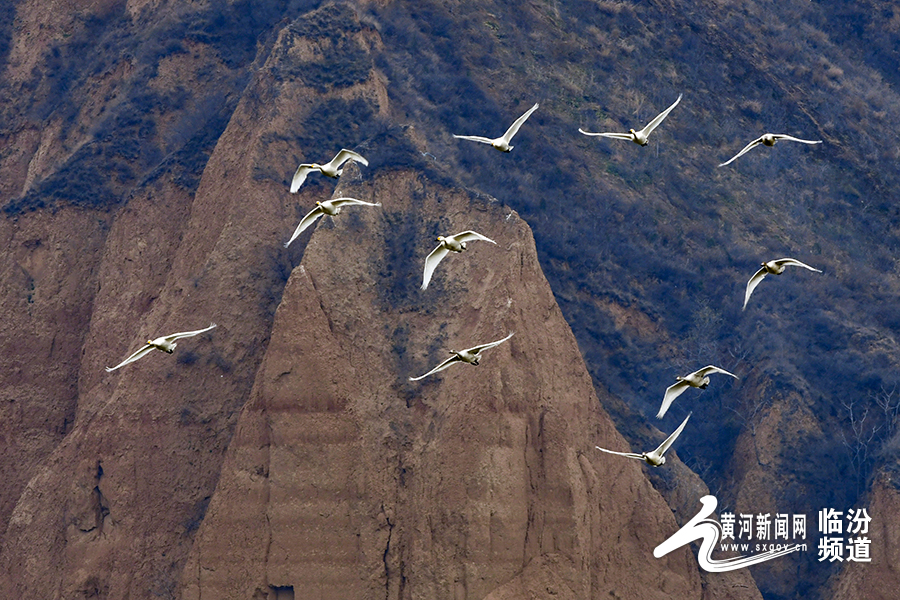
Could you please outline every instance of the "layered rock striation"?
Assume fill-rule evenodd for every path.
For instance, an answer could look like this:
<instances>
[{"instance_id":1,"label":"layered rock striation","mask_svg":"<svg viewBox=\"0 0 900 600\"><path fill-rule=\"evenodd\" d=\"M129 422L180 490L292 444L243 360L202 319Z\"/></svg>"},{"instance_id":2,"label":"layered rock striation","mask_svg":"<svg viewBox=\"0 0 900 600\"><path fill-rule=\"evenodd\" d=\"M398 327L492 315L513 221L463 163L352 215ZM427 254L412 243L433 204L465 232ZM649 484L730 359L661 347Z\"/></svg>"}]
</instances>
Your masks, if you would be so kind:
<instances>
[{"instance_id":1,"label":"layered rock striation","mask_svg":"<svg viewBox=\"0 0 900 600\"><path fill-rule=\"evenodd\" d=\"M0 245L7 259L0 267L0 444L0 597L282 598L311 589L322 597L760 597L749 574L701 575L687 548L657 562L651 549L694 514L709 484L725 509L796 513L866 505L873 516L872 564L824 566L811 553L752 570L766 597L870 598L897 585L889 516L897 503L896 306L894 133L880 125L896 118L893 20L862 17L869 4L586 3L237 1L228 3L165 1L41 2L19 0L0 11L0 167ZM671 377L713 362L740 374L741 380L693 395L674 410L696 412L665 468L652 471L635 461L596 456L592 446L655 448L668 422L649 421ZM740 293L759 260L796 254L825 271L820 278L771 281L741 314ZM587 141L577 127L620 129L645 120L684 90L684 99L648 148ZM717 171L715 162L771 126L827 140L816 151L782 146ZM422 262L440 235L471 227L497 240L442 261L427 292L420 291ZM327 160L342 146L367 156L369 168L350 167L339 183L313 175L294 197L286 189L298 162ZM313 203L337 193L383 204L323 219L286 250L281 245ZM108 375L104 370L151 337L213 322L219 328ZM508 155L454 140L450 133L498 134L535 100L541 103ZM447 356L446 352L514 333L512 340L488 352L479 366L458 365L416 384L407 382ZM844 22L860 25L847 36L827 35Z\"/></svg>"},{"instance_id":2,"label":"layered rock striation","mask_svg":"<svg viewBox=\"0 0 900 600\"><path fill-rule=\"evenodd\" d=\"M550 592L566 598L700 596L699 579L687 549L659 562L650 557L659 532L676 528L670 512L634 462L598 456L594 444L625 445L600 407L573 338L540 271L530 231L516 213L494 201L441 185L413 171L388 172L340 183L336 194L383 202L383 209L348 211L319 225L287 284L274 321L272 337L223 465L222 474L184 573L184 598L238 598L288 587L323 598L362 597L512 598L524 591L539 598ZM438 233L472 228L499 242L444 259L429 290L419 291L423 261ZM510 341L485 353L479 366L460 364L420 382L407 381L445 358L446 352L501 337L515 331Z\"/></svg>"},{"instance_id":3,"label":"layered rock striation","mask_svg":"<svg viewBox=\"0 0 900 600\"><path fill-rule=\"evenodd\" d=\"M30 211L7 223L11 248L21 239L17 265L33 279L38 310L16 297L19 272L7 271L5 297L32 327L46 327L69 305L72 340L61 344L69 371L48 380L37 367L27 378L35 392L16 396L15 402L31 407L8 423L10 434L53 400L63 424L46 440L25 449L8 497L0 589L8 597L274 597L291 587L330 596L403 597L425 593L439 597L505 598L523 591L568 597L700 595L700 580L687 549L659 562L653 576L637 576L661 533L676 528L670 511L634 463L595 457L592 444L624 445L600 407L573 338L540 271L530 230L515 212L490 199L455 186L415 148L415 130L377 132L360 150L370 157L371 170L347 169L338 192L383 203L383 209L347 210L335 219L326 218L298 249L280 246L300 215L333 184L319 181L290 198L283 184L299 156L289 155L297 140L283 138L291 123L310 123L306 137L330 123L351 128L359 112L374 117L388 109L384 82L371 66L355 79L325 87L285 81L284 70L301 56L315 62L318 44L336 43L358 59L379 40L374 29L351 22L337 41L321 41L308 29L352 13L327 11L283 28L218 140L194 192L186 194L173 173L160 173L135 191L125 206L111 212L62 205ZM500 241L500 248L477 248L444 261L428 292L419 291L422 262L438 234L471 226ZM511 342L490 352L479 367L460 366L418 384L405 380L443 357L442 346L470 345L515 331ZM112 374L103 372L149 337L211 322L219 328L181 343L172 357L157 352ZM47 349L35 344L18 360L48 365ZM77 235L78 217L98 219L94 238ZM68 254L55 237L90 251ZM70 290L51 287L56 279L69 280Z\"/></svg>"}]
</instances>

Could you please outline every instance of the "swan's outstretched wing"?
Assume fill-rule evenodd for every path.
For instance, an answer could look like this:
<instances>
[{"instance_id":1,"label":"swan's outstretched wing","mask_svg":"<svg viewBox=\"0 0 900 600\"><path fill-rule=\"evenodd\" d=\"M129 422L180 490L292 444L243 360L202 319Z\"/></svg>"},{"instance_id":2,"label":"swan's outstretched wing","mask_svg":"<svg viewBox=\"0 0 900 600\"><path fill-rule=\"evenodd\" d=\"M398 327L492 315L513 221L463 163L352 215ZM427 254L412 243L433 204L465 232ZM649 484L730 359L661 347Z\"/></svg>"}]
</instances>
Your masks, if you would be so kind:
<instances>
[{"instance_id":1,"label":"swan's outstretched wing","mask_svg":"<svg viewBox=\"0 0 900 600\"><path fill-rule=\"evenodd\" d=\"M579 132L585 135L590 136L594 136L626 140L630 141L633 139L631 133L596 133L584 131L583 129L579 128Z\"/></svg>"},{"instance_id":2,"label":"swan's outstretched wing","mask_svg":"<svg viewBox=\"0 0 900 600\"><path fill-rule=\"evenodd\" d=\"M805 140L783 134L773 134L774 138L779 141L784 140L798 142L808 144L817 144L822 143L822 140L812 141L814 140Z\"/></svg>"},{"instance_id":3,"label":"swan's outstretched wing","mask_svg":"<svg viewBox=\"0 0 900 600\"><path fill-rule=\"evenodd\" d=\"M368 167L368 161L358 153L347 149L341 149L337 154L326 166L328 169L338 169L348 160L353 160L362 164Z\"/></svg>"},{"instance_id":4,"label":"swan's outstretched wing","mask_svg":"<svg viewBox=\"0 0 900 600\"><path fill-rule=\"evenodd\" d=\"M682 432L686 424L692 413L689 413L680 426L670 435L666 438L654 452L659 456L663 456L672 444Z\"/></svg>"},{"instance_id":5,"label":"swan's outstretched wing","mask_svg":"<svg viewBox=\"0 0 900 600\"><path fill-rule=\"evenodd\" d=\"M766 275L767 272L765 267L761 267L750 279L747 284L744 303L742 309L743 310L745 309L751 295L756 288Z\"/></svg>"},{"instance_id":6,"label":"swan's outstretched wing","mask_svg":"<svg viewBox=\"0 0 900 600\"><path fill-rule=\"evenodd\" d=\"M426 290L433 273L436 267L449 252L449 250L440 245L439 245L426 257L423 278L423 282L421 289Z\"/></svg>"},{"instance_id":7,"label":"swan's outstretched wing","mask_svg":"<svg viewBox=\"0 0 900 600\"><path fill-rule=\"evenodd\" d=\"M179 339L191 337L195 336L208 331L218 326L214 323L210 323L212 324L206 328L199 330L186 332L182 332L169 335L164 338L166 341L171 342Z\"/></svg>"},{"instance_id":8,"label":"swan's outstretched wing","mask_svg":"<svg viewBox=\"0 0 900 600\"><path fill-rule=\"evenodd\" d=\"M617 455L640 460L644 460L644 457L640 454L633 453L627 452L618 452L605 449L595 445L595 448L604 452Z\"/></svg>"},{"instance_id":9,"label":"swan's outstretched wing","mask_svg":"<svg viewBox=\"0 0 900 600\"><path fill-rule=\"evenodd\" d=\"M417 377L410 377L409 380L412 381L417 381L447 368L456 362L460 362L461 360L458 355L453 355L428 372L421 376Z\"/></svg>"},{"instance_id":10,"label":"swan's outstretched wing","mask_svg":"<svg viewBox=\"0 0 900 600\"><path fill-rule=\"evenodd\" d=\"M720 167L726 166L738 158L746 153L753 148L762 143L763 137L761 136L751 142L746 146L737 154L727 161L718 165Z\"/></svg>"},{"instance_id":11,"label":"swan's outstretched wing","mask_svg":"<svg viewBox=\"0 0 900 600\"><path fill-rule=\"evenodd\" d=\"M813 271L821 273L822 271L814 268L793 258L783 258L775 261L777 265L795 266L802 267L807 269Z\"/></svg>"},{"instance_id":12,"label":"swan's outstretched wing","mask_svg":"<svg viewBox=\"0 0 900 600\"><path fill-rule=\"evenodd\" d=\"M352 198L346 197L341 197L330 201L333 206L338 207L346 205L353 205L376 206L382 206L381 202L377 203L371 203Z\"/></svg>"},{"instance_id":13,"label":"swan's outstretched wing","mask_svg":"<svg viewBox=\"0 0 900 600\"><path fill-rule=\"evenodd\" d=\"M532 107L516 120L512 124L502 137L508 145L512 138L518 131L522 125L539 106L536 102Z\"/></svg>"},{"instance_id":14,"label":"swan's outstretched wing","mask_svg":"<svg viewBox=\"0 0 900 600\"><path fill-rule=\"evenodd\" d=\"M459 135L453 134L454 139L455 138L478 142L493 145L495 140L491 139L481 136L473 136Z\"/></svg>"},{"instance_id":15,"label":"swan's outstretched wing","mask_svg":"<svg viewBox=\"0 0 900 600\"><path fill-rule=\"evenodd\" d=\"M136 361L152 351L154 348L148 344L147 344L132 354L127 358L123 361L114 367L105 367L106 372L111 372L119 368L128 364Z\"/></svg>"},{"instance_id":16,"label":"swan's outstretched wing","mask_svg":"<svg viewBox=\"0 0 900 600\"><path fill-rule=\"evenodd\" d=\"M299 165L292 179L290 191L292 193L296 193L305 181L308 174L312 171L318 170L308 163Z\"/></svg>"},{"instance_id":17,"label":"swan's outstretched wing","mask_svg":"<svg viewBox=\"0 0 900 600\"><path fill-rule=\"evenodd\" d=\"M644 136L649 136L652 131L660 125L660 124L679 103L682 98L683 94L679 94L679 95L675 102L657 116L641 130L640 134Z\"/></svg>"},{"instance_id":18,"label":"swan's outstretched wing","mask_svg":"<svg viewBox=\"0 0 900 600\"><path fill-rule=\"evenodd\" d=\"M287 247L307 228L317 219L323 214L324 214L321 206L316 206L316 208L312 209L300 222L289 240L283 245Z\"/></svg>"},{"instance_id":19,"label":"swan's outstretched wing","mask_svg":"<svg viewBox=\"0 0 900 600\"><path fill-rule=\"evenodd\" d=\"M451 236L456 240L460 242L477 241L486 241L492 243L496 245L496 242L472 230L468 230Z\"/></svg>"},{"instance_id":20,"label":"swan's outstretched wing","mask_svg":"<svg viewBox=\"0 0 900 600\"><path fill-rule=\"evenodd\" d=\"M701 378L708 376L710 374L716 373L723 374L731 376L736 379L739 377L725 370L718 367L711 365L709 365L695 372L696 376L697 375Z\"/></svg>"},{"instance_id":21,"label":"swan's outstretched wing","mask_svg":"<svg viewBox=\"0 0 900 600\"><path fill-rule=\"evenodd\" d=\"M492 348L497 346L511 338L515 333L511 333L503 339L470 348L465 351L468 352L479 354L484 351Z\"/></svg>"},{"instance_id":22,"label":"swan's outstretched wing","mask_svg":"<svg viewBox=\"0 0 900 600\"><path fill-rule=\"evenodd\" d=\"M684 381L679 381L667 388L664 397L661 407L656 416L659 420L662 418L669 408L674 400L684 392L690 385Z\"/></svg>"}]
</instances>

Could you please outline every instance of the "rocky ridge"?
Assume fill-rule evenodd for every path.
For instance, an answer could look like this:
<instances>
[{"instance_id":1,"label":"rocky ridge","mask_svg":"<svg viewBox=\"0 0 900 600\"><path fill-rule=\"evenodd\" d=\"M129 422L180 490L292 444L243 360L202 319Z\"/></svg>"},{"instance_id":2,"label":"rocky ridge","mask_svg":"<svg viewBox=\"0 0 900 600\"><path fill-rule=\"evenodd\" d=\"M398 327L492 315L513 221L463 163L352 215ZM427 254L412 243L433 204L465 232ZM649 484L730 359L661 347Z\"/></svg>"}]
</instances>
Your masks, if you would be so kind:
<instances>
[{"instance_id":1,"label":"rocky ridge","mask_svg":"<svg viewBox=\"0 0 900 600\"><path fill-rule=\"evenodd\" d=\"M70 2L53 12L20 0L2 54L4 96L0 177L6 216L0 228L9 260L0 272L4 381L0 507L4 531L0 588L8 596L188 597L204 589L279 596L295 577L332 594L346 589L402 597L419 589L503 598L550 588L578 596L611 592L674 526L638 465L616 465L628 494L590 487L587 472L606 482L590 449L594 442L622 446L598 401L635 448L662 435L642 418L665 375L658 364L721 355L750 371L736 389L709 390L696 402L716 415L680 444L690 463L731 507L770 512L863 502L890 515L890 417L877 415L880 452L863 453L848 424L842 400L861 411L867 389L890 391L889 367L898 356L892 336L891 208L873 196L892 190L888 150L873 152L864 123L893 115L889 72L881 82L819 33L822 7L785 3L772 10L717 4L716 13L735 35L732 40L697 6L537 3L512 11L504 3L284 3ZM773 87L777 123L796 123L795 103L837 150L820 161L790 148L703 187L702 154L722 145L673 115L653 158L569 140L577 125L621 124L610 115L640 117L690 81L693 120L722 123L711 99L738 76L745 97ZM475 271L464 281L442 265L433 292L443 298L459 285L482 310L428 311L418 297L414 255L457 224L443 217L442 197L451 196L459 214L482 211L512 226L532 290L516 291L512 271L483 261L483 248L451 264ZM749 256L777 242L814 250L834 274L819 290L788 280L762 306L784 303L763 329L744 322L728 334L734 313L716 300L739 286ZM477 374L494 362L502 375L481 392L500 394L481 424L467 425L462 412L481 409L473 396L460 407L427 395L439 384L395 386L440 359L438 344L469 344L463 325L495 339L514 326L512 345L490 352ZM341 184L367 199L384 199L382 213L346 212L284 252L279 245L309 206L334 189L331 181L310 181L297 197L286 197L286 181L298 161L333 155L335 138L369 156L371 165ZM846 598L891 588L889 526L873 550L876 563L842 571L808 563L754 571L769 598L824 591L825 579ZM378 390L375 402L363 402L359 383L335 376L310 392L297 382L320 374L280 353L318 354L279 332L317 307L344 330L320 330L332 358ZM448 144L445 134L505 123L540 90L546 97L509 156ZM148 336L205 325L214 319L221 327L166 356L111 377L102 371ZM650 475L682 523L706 486L681 467ZM345 284L325 241L344 228L358 235L367 261L342 267L356 274L353 299L319 291ZM430 479L429 468L456 460L458 447L477 449L466 466L486 475L497 464L541 488L524 492L507 480L474 481L461 469L446 483ZM695 562L685 552L639 594L667 588L692 597L700 593ZM631 73L631 85L653 79L667 88L646 96L583 71L597 55ZM738 25L766 20L809 24L801 43L765 24L781 62L754 46L753 34ZM300 480L290 469L324 443L342 479ZM824 359L833 352L854 374L844 399L823 392ZM654 535L607 548L606 509ZM580 344L596 392L582 386L581 364L542 277L538 256ZM505 544L497 553L450 555L470 526ZM264 544L249 525L265 518L270 542L234 563L216 542ZM855 318L852 301L868 280L880 302L869 323ZM704 594L757 594L751 582L705 578ZM763 102L729 100L747 127L771 118ZM723 281L682 266L673 255L714 257L707 267L730 273ZM529 397L517 377L554 381L561 397ZM295 431L305 412L328 415L320 440ZM354 486L327 518L314 511L342 481ZM350 522L333 541L293 530L294 517L316 530ZM506 298L471 284L487 270L508 288ZM286 552L302 553L324 573L320 580L291 565ZM703 228L683 216L707 210L715 197L715 226ZM369 365L380 344L390 338L394 363ZM811 71L802 44L818 44L826 61ZM832 311L807 311L798 297L832 299ZM518 516L485 517L502 498L517 506ZM869 194L865 234L850 209ZM734 55L720 82L697 66L718 64ZM533 373L525 368L549 348L561 352ZM525 334L533 319L553 334L537 341ZM233 515L232 500L250 495L254 509ZM560 516L559 523L521 511L523 504ZM363 282L383 284L385 297L366 297ZM672 139L691 142L681 157L666 152ZM809 468L790 459L801 448L813 450ZM342 449L381 463L346 464ZM546 209L571 198L565 220ZM317 500L308 506L289 506L294 492ZM448 497L444 507L424 503L434 490ZM854 102L861 81L873 81L863 102ZM825 89L842 91L826 108L820 100ZM590 226L596 254L579 244ZM806 72L803 89L780 83ZM874 465L884 470L865 496ZM509 321L482 322L493 309ZM656 507L616 506L624 498ZM503 457L510 447L522 448L523 458ZM536 229L534 244L517 214ZM423 309L430 321L407 325ZM845 244L855 234L866 251ZM775 64L781 77L760 76ZM789 326L801 314L809 328Z\"/></svg>"}]
</instances>

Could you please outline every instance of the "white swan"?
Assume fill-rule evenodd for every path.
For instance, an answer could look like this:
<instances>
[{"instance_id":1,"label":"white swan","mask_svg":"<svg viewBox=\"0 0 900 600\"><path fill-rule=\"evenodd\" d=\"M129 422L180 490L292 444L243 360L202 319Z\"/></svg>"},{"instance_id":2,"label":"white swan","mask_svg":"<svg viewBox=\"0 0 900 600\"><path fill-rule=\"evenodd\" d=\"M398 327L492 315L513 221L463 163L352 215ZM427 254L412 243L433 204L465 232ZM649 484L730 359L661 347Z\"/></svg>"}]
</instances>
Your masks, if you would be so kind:
<instances>
[{"instance_id":1,"label":"white swan","mask_svg":"<svg viewBox=\"0 0 900 600\"><path fill-rule=\"evenodd\" d=\"M291 193L296 193L304 182L308 174L313 171L319 171L324 175L335 179L341 175L343 170L341 167L347 160L353 160L362 164L368 167L368 161L363 157L357 153L347 149L341 149L332 160L325 164L309 163L300 164L293 177L290 189Z\"/></svg>"},{"instance_id":2,"label":"white swan","mask_svg":"<svg viewBox=\"0 0 900 600\"><path fill-rule=\"evenodd\" d=\"M781 258L783 259L774 260L763 263L761 268L752 276L748 282L745 294L745 298L742 310L744 310L752 293L767 274L779 275L783 273L786 266L797 266L805 268L809 270L821 273L821 271L792 258Z\"/></svg>"},{"instance_id":3,"label":"white swan","mask_svg":"<svg viewBox=\"0 0 900 600\"><path fill-rule=\"evenodd\" d=\"M813 141L811 140L805 140L782 134L777 134L767 133L752 141L733 157L727 161L718 165L719 167L726 166L755 147L761 144L769 147L773 146L779 141L784 140L798 142L806 144L817 144L822 143L822 140Z\"/></svg>"},{"instance_id":4,"label":"white swan","mask_svg":"<svg viewBox=\"0 0 900 600\"><path fill-rule=\"evenodd\" d=\"M452 135L455 138L478 142L492 145L495 149L505 152L510 152L514 147L510 143L511 139L518 131L522 125L539 106L537 102L512 124L503 136L492 139L480 136L474 136Z\"/></svg>"},{"instance_id":5,"label":"white swan","mask_svg":"<svg viewBox=\"0 0 900 600\"><path fill-rule=\"evenodd\" d=\"M287 247L307 228L321 216L326 215L334 216L340 213L343 206L348 205L381 206L381 203L370 203L352 198L342 197L322 202L316 201L317 206L304 216L298 225L290 239L283 245Z\"/></svg>"},{"instance_id":6,"label":"white swan","mask_svg":"<svg viewBox=\"0 0 900 600\"><path fill-rule=\"evenodd\" d=\"M457 362L463 362L477 366L479 364L480 354L486 350L495 347L511 338L515 333L511 333L506 338L489 343L477 346L457 352L451 350L452 357L447 359L431 370L423 375L418 377L410 377L409 381L417 381L447 368Z\"/></svg>"},{"instance_id":7,"label":"white swan","mask_svg":"<svg viewBox=\"0 0 900 600\"><path fill-rule=\"evenodd\" d=\"M643 460L652 466L656 467L660 466L666 462L664 455L675 440L680 435L692 413L689 413L680 426L659 445L654 451L638 454L612 451L596 446L597 449L607 453Z\"/></svg>"},{"instance_id":8,"label":"white swan","mask_svg":"<svg viewBox=\"0 0 900 600\"><path fill-rule=\"evenodd\" d=\"M445 237L439 235L437 239L440 243L426 258L424 270L423 282L421 289L426 290L433 273L436 267L450 251L460 253L467 249L467 242L478 240L486 241L496 245L496 242L474 231L469 230L453 235Z\"/></svg>"},{"instance_id":9,"label":"white swan","mask_svg":"<svg viewBox=\"0 0 900 600\"><path fill-rule=\"evenodd\" d=\"M678 104L682 98L683 94L679 94L675 102L656 117L640 131L636 131L630 128L629 133L591 133L579 128L579 132L588 136L596 136L616 139L629 140L642 146L646 146L649 142L649 136Z\"/></svg>"},{"instance_id":10,"label":"white swan","mask_svg":"<svg viewBox=\"0 0 900 600\"><path fill-rule=\"evenodd\" d=\"M104 368L107 372L111 372L123 366L136 361L152 351L154 349L160 350L170 354L173 353L176 346L175 340L183 338L192 337L208 331L216 327L214 322L208 327L200 330L177 333L147 341L145 345L113 368L108 367Z\"/></svg>"},{"instance_id":11,"label":"white swan","mask_svg":"<svg viewBox=\"0 0 900 600\"><path fill-rule=\"evenodd\" d=\"M669 408L674 400L679 396L689 387L706 389L710 381L708 375L715 373L725 374L738 379L737 376L716 366L710 365L683 377L675 377L678 381L666 389L665 395L660 409L656 417L661 419Z\"/></svg>"}]
</instances>

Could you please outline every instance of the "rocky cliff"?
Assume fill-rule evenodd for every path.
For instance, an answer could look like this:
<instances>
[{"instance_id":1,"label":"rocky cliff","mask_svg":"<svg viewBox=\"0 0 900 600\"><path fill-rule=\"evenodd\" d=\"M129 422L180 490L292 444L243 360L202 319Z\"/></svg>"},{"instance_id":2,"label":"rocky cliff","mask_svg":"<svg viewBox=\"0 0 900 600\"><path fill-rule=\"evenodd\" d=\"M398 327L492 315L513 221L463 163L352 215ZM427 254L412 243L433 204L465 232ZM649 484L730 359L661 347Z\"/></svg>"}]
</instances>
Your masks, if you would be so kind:
<instances>
[{"instance_id":1,"label":"rocky cliff","mask_svg":"<svg viewBox=\"0 0 900 600\"><path fill-rule=\"evenodd\" d=\"M32 396L11 390L12 403L31 411L8 422L10 439L21 439L26 418L50 420L57 410L55 435L20 451L34 466L9 469L20 479L7 498L9 516L2 555L4 596L194 597L247 598L292 587L324 597L407 597L424 593L438 597L509 597L521 590L568 597L700 595L700 581L687 549L661 562L657 577L635 577L661 532L676 528L669 510L635 463L598 458L592 444L625 445L598 403L573 338L541 272L530 230L515 213L489 198L443 184L423 170L392 167L389 161L425 162L406 135L387 133L367 143L374 175L347 168L340 193L383 203L384 209L351 211L323 222L304 250L280 246L295 221L327 183L290 199L281 182L293 163L287 156L273 164L273 139L293 121L315 121L322 104L363 102L376 114L386 95L377 72L331 94L271 80L288 59L318 43L291 24L280 32L268 62L259 69L221 136L193 195L183 193L167 173L147 183L122 208L89 225L83 207L40 209L7 221L19 269L33 279L33 296L18 301L30 324L70 323L74 333L58 342L39 329L29 336L39 342L12 355L35 366L21 374L21 390L37 389ZM498 248L482 247L445 264L427 293L418 289L422 261L437 233L471 227L501 241ZM442 356L442 346L474 343L515 330L511 344L492 352L474 374L460 368L419 384L405 380ZM183 345L173 357L155 354L110 375L101 368L129 353L136 340L214 320L219 328ZM373 29L348 24L346 44L379 43ZM38 368L56 359L71 370L49 379ZM22 282L8 276L9 303ZM80 232L97 231L91 245ZM280 173L269 183L260 173Z\"/></svg>"},{"instance_id":2,"label":"rocky cliff","mask_svg":"<svg viewBox=\"0 0 900 600\"><path fill-rule=\"evenodd\" d=\"M49 11L38 1L18 0L1 20L0 245L8 258L0 268L2 410L0 591L4 597L287 598L296 591L328 598L760 597L750 573L702 574L687 548L658 561L651 550L694 514L710 488L727 511L806 512L812 530L818 508L866 506L872 515L872 564L822 564L812 551L751 570L765 597L870 597L897 584L889 519L896 502L896 308L895 134L878 127L900 115L890 58L896 34L856 4L769 3L445 2L66 2ZM678 402L665 422L649 421L672 377L713 362L741 375ZM743 286L759 260L794 254L826 272L764 282L745 314L738 309ZM422 262L438 236L471 227L496 240L444 260L427 292L419 290ZM649 450L693 408L695 415L669 462L661 470L595 453L594 445ZM577 128L623 130L646 121L683 91L686 98L647 148L580 137ZM342 146L367 156L369 167L349 166L339 183L313 175L295 197L286 188L298 162L327 160ZM714 167L753 136L772 128L826 139L822 147L759 149L727 172ZM383 204L380 208L349 208L282 248L302 214L336 192ZM110 374L103 372L148 338L213 322L219 328ZM498 135L535 100L541 103L508 155L452 139L451 133ZM496 339L516 332L475 367L460 365L418 383L407 382L459 348Z\"/></svg>"},{"instance_id":3,"label":"rocky cliff","mask_svg":"<svg viewBox=\"0 0 900 600\"><path fill-rule=\"evenodd\" d=\"M598 440L621 447L624 443L600 408L577 347L541 273L530 232L518 215L496 202L437 184L415 172L387 172L340 185L336 193L383 203L382 209L347 211L318 227L286 286L274 321L272 337L223 465L219 483L185 569L183 597L251 597L259 591L291 587L300 595L324 597L518 597L522 590L538 598L549 592L567 598L631 597L700 596L699 579L687 551L675 556L653 577L639 577L641 560L655 543L645 532L675 527L670 512L633 462L600 458L592 447ZM471 227L498 241L499 246L471 244L464 256L446 258L427 291L418 290L421 266L435 233ZM417 383L406 380L443 360L447 351L503 337L515 331L511 341L486 353L478 367L460 365Z\"/></svg>"}]
</instances>

